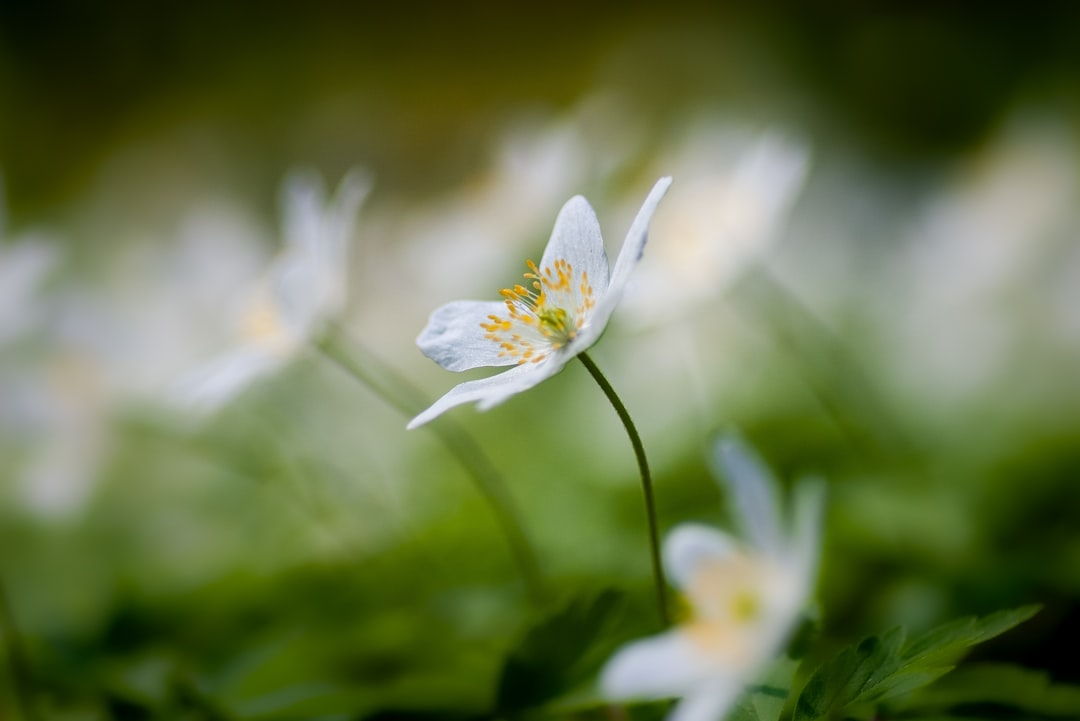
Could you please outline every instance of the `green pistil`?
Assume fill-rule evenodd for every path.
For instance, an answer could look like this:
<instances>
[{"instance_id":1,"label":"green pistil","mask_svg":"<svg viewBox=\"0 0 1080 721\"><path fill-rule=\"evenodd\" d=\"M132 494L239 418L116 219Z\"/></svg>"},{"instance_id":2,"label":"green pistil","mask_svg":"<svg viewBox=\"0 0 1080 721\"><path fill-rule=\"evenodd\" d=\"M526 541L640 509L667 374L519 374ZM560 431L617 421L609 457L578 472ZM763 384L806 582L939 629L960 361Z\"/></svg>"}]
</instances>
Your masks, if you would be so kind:
<instances>
[{"instance_id":1,"label":"green pistil","mask_svg":"<svg viewBox=\"0 0 1080 721\"><path fill-rule=\"evenodd\" d=\"M761 610L761 606L760 599L752 591L744 590L736 595L733 601L731 610L736 620L743 623L753 621L759 614Z\"/></svg>"},{"instance_id":2,"label":"green pistil","mask_svg":"<svg viewBox=\"0 0 1080 721\"><path fill-rule=\"evenodd\" d=\"M544 309L537 314L540 327L544 335L561 343L571 340L575 334L576 330L570 316L565 309L560 308Z\"/></svg>"}]
</instances>

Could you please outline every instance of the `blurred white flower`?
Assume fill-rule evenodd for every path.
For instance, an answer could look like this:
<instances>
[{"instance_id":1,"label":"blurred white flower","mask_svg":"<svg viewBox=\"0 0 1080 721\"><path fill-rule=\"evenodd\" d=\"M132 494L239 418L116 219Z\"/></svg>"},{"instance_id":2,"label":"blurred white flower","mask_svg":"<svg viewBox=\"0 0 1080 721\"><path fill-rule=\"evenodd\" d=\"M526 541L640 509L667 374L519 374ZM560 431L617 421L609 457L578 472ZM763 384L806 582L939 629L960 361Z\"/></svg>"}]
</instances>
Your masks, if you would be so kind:
<instances>
[{"instance_id":1,"label":"blurred white flower","mask_svg":"<svg viewBox=\"0 0 1080 721\"><path fill-rule=\"evenodd\" d=\"M517 366L501 374L457 385L408 424L409 429L424 424L456 405L477 401L479 409L488 409L556 374L568 361L591 346L599 338L622 295L631 272L642 256L651 217L672 180L663 177L655 184L631 226L610 277L602 236L594 211L584 197L576 196L563 205L539 266L529 261L530 272L525 274L529 287L519 285L501 291L504 301L456 301L440 307L432 315L417 341L423 353L447 370L462 371L483 366Z\"/></svg>"},{"instance_id":2,"label":"blurred white flower","mask_svg":"<svg viewBox=\"0 0 1080 721\"><path fill-rule=\"evenodd\" d=\"M410 239L403 251L406 268L415 275L413 281L429 292L446 294L454 280L441 270L451 265L467 265L480 278L493 277L504 269L500 254L491 252L493 248L516 250L519 245L546 231L551 213L564 202L566 187L584 187L610 173L614 157L625 159L630 142L616 148L607 147L618 134L610 131L619 111L625 118L627 109L612 107L601 98L589 98L570 113L552 118L519 118L501 134L492 150L491 165L440 202L405 216L401 236ZM599 136L592 126L603 126L606 134Z\"/></svg>"},{"instance_id":3,"label":"blurred white flower","mask_svg":"<svg viewBox=\"0 0 1080 721\"><path fill-rule=\"evenodd\" d=\"M389 345L414 341L415 331L435 307L462 290L459 276L445 271L450 267L467 267L475 288L489 287L506 273L506 258L522 256L524 247L533 247L551 231L551 219L566 200L566 188L608 188L613 178L635 166L636 150L644 145L642 132L626 120L636 116L617 96L593 93L567 112L556 114L533 110L510 118L485 153L484 162L460 182L431 198L396 203L391 199L364 216L364 243L357 253L359 263L377 262L381 270L355 289L352 320ZM422 365L412 369L415 374L433 370ZM393 306L396 312L388 314L383 309Z\"/></svg>"},{"instance_id":4,"label":"blurred white flower","mask_svg":"<svg viewBox=\"0 0 1080 721\"><path fill-rule=\"evenodd\" d=\"M79 473L69 473L70 468L96 463L98 445L94 433L85 423L86 415L67 402L67 390L83 390L85 377L71 363L63 367L51 358L41 357L40 346L49 344L49 312L53 300L41 293L42 282L57 263L59 256L56 245L48 239L25 233L14 239L8 237L4 201L0 196L0 348L28 337L35 339L34 347L26 356L15 354L0 363L0 436L4 441L4 451L22 459L13 468L11 479L17 502L43 515L59 515L78 505L82 497ZM43 378L51 379L51 386L44 383ZM70 439L77 439L77 443L66 443Z\"/></svg>"},{"instance_id":5,"label":"blurred white flower","mask_svg":"<svg viewBox=\"0 0 1080 721\"><path fill-rule=\"evenodd\" d=\"M16 238L9 238L6 223L6 207L3 195L3 186L0 182L0 346L15 339L32 328L40 320L41 308L35 297L43 280L56 263L58 256L54 244L49 240L36 234L23 234Z\"/></svg>"},{"instance_id":6,"label":"blurred white flower","mask_svg":"<svg viewBox=\"0 0 1080 721\"><path fill-rule=\"evenodd\" d=\"M321 181L310 174L292 174L283 185L282 206L285 247L253 290L237 330L235 345L216 358L187 374L173 391L174 400L183 407L211 411L221 407L257 378L280 367L308 342L324 330L325 324L345 308L348 244L353 232L356 213L370 186L368 176L354 170L342 180L333 198L328 200Z\"/></svg>"},{"instance_id":7,"label":"blurred white flower","mask_svg":"<svg viewBox=\"0 0 1080 721\"><path fill-rule=\"evenodd\" d=\"M765 132L755 136L732 129L710 130L690 133L677 152L660 160L664 169L681 180L655 218L651 233L658 241L647 265L635 276L633 294L627 297L628 319L640 325L649 325L685 315L687 311L704 305L725 288L753 261L768 249L802 186L807 173L809 153L803 145L776 132Z\"/></svg>"},{"instance_id":8,"label":"blurred white flower","mask_svg":"<svg viewBox=\"0 0 1080 721\"><path fill-rule=\"evenodd\" d=\"M789 518L781 512L776 481L761 460L738 437L730 436L717 442L713 460L730 498L743 538L739 540L707 525L690 523L677 526L665 539L664 562L670 578L686 595L692 616L685 622L658 636L632 642L616 652L601 671L600 687L604 697L616 701L682 697L668 721L717 721L725 716L743 691L782 650L800 617L816 579L823 494L819 483L803 482L797 486Z\"/></svg>"},{"instance_id":9,"label":"blurred white flower","mask_svg":"<svg viewBox=\"0 0 1080 721\"><path fill-rule=\"evenodd\" d=\"M40 518L59 519L74 516L85 504L94 490L100 466L106 455L108 446L106 420L108 401L99 371L88 359L76 353L70 352L64 354L54 353L34 375L22 378L22 406L19 411L21 431L31 436L30 453L16 477L18 501Z\"/></svg>"},{"instance_id":10,"label":"blurred white flower","mask_svg":"<svg viewBox=\"0 0 1080 721\"><path fill-rule=\"evenodd\" d=\"M11 501L39 518L58 521L76 517L93 497L103 466L114 448L116 417L127 405L160 399L164 388L224 340L225 321L207 322L207 316L229 317L225 297L254 278L261 263L258 232L244 214L218 196L198 204L184 219L169 243L160 238L159 221L150 232L140 223L125 227L80 227L79 238L92 245L122 238L123 248L98 257L99 265L82 264L58 286L27 298L27 311L34 311L33 342L24 352L6 357L0 367L0 437L11 464Z\"/></svg>"},{"instance_id":11,"label":"blurred white flower","mask_svg":"<svg viewBox=\"0 0 1080 721\"><path fill-rule=\"evenodd\" d=\"M358 291L361 302L357 303L356 320L372 333L392 343L413 341L416 331L408 331L461 285L456 275L444 272L447 267L467 267L477 287L485 287L505 271L505 258L520 255L520 248L534 243L538 234L550 231L550 219L565 200L565 187L586 187L593 155L573 118L515 120L495 141L488 164L443 195L409 207L383 208L382 212L365 216L365 239L361 260L376 259L383 271L368 279ZM387 315L383 309L392 305L396 313ZM405 318L414 318L414 323L402 322Z\"/></svg>"},{"instance_id":12,"label":"blurred white flower","mask_svg":"<svg viewBox=\"0 0 1080 721\"><path fill-rule=\"evenodd\" d=\"M21 239L12 245L0 245L0 346L11 341L31 329L40 319L41 308L35 301L35 296L43 280L58 259L54 246L37 239Z\"/></svg>"},{"instance_id":13,"label":"blurred white flower","mask_svg":"<svg viewBox=\"0 0 1080 721\"><path fill-rule=\"evenodd\" d=\"M894 265L904 279L902 315L887 326L894 334L896 373L913 392L936 400L974 398L1006 381L1011 387L1016 366L1029 363L1033 343L1046 342L1058 328L1051 328L1054 285L1077 241L1080 177L1075 160L1078 145L1075 133L1052 118L1024 116L1013 119L974 156L964 161L909 231L908 255Z\"/></svg>"}]
</instances>

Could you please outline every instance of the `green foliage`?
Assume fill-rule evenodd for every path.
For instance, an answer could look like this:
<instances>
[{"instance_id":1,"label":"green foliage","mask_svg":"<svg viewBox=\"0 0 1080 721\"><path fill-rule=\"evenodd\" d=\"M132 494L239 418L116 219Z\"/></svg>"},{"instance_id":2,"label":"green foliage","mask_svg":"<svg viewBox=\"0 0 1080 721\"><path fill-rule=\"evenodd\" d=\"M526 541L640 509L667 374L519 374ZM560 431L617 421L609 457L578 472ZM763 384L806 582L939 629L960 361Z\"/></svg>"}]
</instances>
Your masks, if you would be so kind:
<instances>
[{"instance_id":1,"label":"green foliage","mask_svg":"<svg viewBox=\"0 0 1080 721\"><path fill-rule=\"evenodd\" d=\"M629 604L626 592L613 589L606 589L598 592L575 596L555 610L545 614L525 632L520 641L511 649L502 668L496 696L496 709L503 713L512 713L539 706L579 689L590 682L606 659L618 644L626 638Z\"/></svg>"},{"instance_id":2,"label":"green foliage","mask_svg":"<svg viewBox=\"0 0 1080 721\"><path fill-rule=\"evenodd\" d=\"M798 664L795 660L785 657L775 663L758 685L750 687L729 716L728 721L779 721L791 692L792 683Z\"/></svg>"},{"instance_id":3,"label":"green foliage","mask_svg":"<svg viewBox=\"0 0 1080 721\"><path fill-rule=\"evenodd\" d=\"M931 683L953 669L955 661L967 648L997 636L1029 618L1037 612L1038 606L1026 606L1013 610L1000 611L981 618L968 617L949 622L905 643L906 631L900 626L883 635L867 637L854 646L846 647L811 674L795 705L794 721L841 718L858 710L859 706L870 706L908 694Z\"/></svg>"},{"instance_id":4,"label":"green foliage","mask_svg":"<svg viewBox=\"0 0 1080 721\"><path fill-rule=\"evenodd\" d=\"M931 630L911 642L904 651L903 660L910 665L926 663L946 657L997 636L1032 617L1039 609L1039 605L1030 605L1011 610L1004 610L979 618L973 616L955 620Z\"/></svg>"},{"instance_id":5,"label":"green foliage","mask_svg":"<svg viewBox=\"0 0 1080 721\"><path fill-rule=\"evenodd\" d=\"M1080 685L1053 683L1045 672L1002 663L982 663L963 666L932 687L925 689L903 707L905 714L915 714L921 719L924 715L943 714L954 709L993 706L1002 710L1009 709L1011 713L1025 718L1070 719L1080 718Z\"/></svg>"}]
</instances>

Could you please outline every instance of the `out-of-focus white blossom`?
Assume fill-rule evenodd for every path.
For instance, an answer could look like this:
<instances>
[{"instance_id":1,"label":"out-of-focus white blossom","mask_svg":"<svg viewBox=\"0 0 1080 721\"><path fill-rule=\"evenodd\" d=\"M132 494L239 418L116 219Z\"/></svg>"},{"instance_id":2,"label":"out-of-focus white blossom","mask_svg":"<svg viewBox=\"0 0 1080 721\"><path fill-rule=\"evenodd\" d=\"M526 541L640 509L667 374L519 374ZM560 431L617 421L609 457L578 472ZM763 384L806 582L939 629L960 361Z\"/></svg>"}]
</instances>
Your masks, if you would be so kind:
<instances>
[{"instance_id":1,"label":"out-of-focus white blossom","mask_svg":"<svg viewBox=\"0 0 1080 721\"><path fill-rule=\"evenodd\" d=\"M29 360L20 354L0 360L0 434L4 439L4 453L16 455L23 460L12 469L13 489L17 502L44 513L79 503L74 497L81 489L69 493L70 486L80 486L68 469L88 463L95 465L97 443L84 422L86 414L77 413L67 401L66 385L81 391L85 377L75 368L63 368L51 358L41 359L38 347L46 337L50 301L41 291L41 284L60 258L56 245L42 237L26 234L11 239L8 234L4 201L0 196L0 352L9 344L32 337L34 341ZM65 438L80 438L79 447L65 443ZM46 373L56 382L49 385L39 382Z\"/></svg>"},{"instance_id":2,"label":"out-of-focus white blossom","mask_svg":"<svg viewBox=\"0 0 1080 721\"><path fill-rule=\"evenodd\" d=\"M790 514L783 514L775 480L760 459L737 437L726 437L716 444L713 461L729 495L741 539L705 525L690 522L678 526L665 538L664 563L670 578L688 600L690 618L665 633L631 643L618 650L601 671L600 686L605 697L614 701L680 698L668 721L718 721L728 713L747 684L752 683L780 653L799 620L816 580L823 494L820 484L805 481L796 487Z\"/></svg>"},{"instance_id":3,"label":"out-of-focus white blossom","mask_svg":"<svg viewBox=\"0 0 1080 721\"><path fill-rule=\"evenodd\" d=\"M46 276L54 267L58 259L58 253L54 243L39 233L25 233L17 237L9 237L3 186L0 182L0 347L28 331L42 320L42 305L37 295L39 288Z\"/></svg>"},{"instance_id":4,"label":"out-of-focus white blossom","mask_svg":"<svg viewBox=\"0 0 1080 721\"><path fill-rule=\"evenodd\" d=\"M461 371L484 366L516 366L510 370L487 378L461 383L410 422L408 428L418 427L457 405L476 401L481 410L492 407L558 373L568 361L594 344L603 332L645 247L650 219L672 180L663 177L655 184L631 226L610 277L606 252L595 212L584 198L576 195L563 206L539 265L529 262L530 272L525 274L529 287L518 285L501 291L504 301L456 301L435 309L417 342L423 353L447 370Z\"/></svg>"},{"instance_id":5,"label":"out-of-focus white blossom","mask_svg":"<svg viewBox=\"0 0 1080 721\"><path fill-rule=\"evenodd\" d=\"M236 312L230 301L236 290L256 278L265 258L261 250L261 236L253 220L232 203L216 197L199 201L172 232L140 222L119 232L124 238L101 265L67 277L65 283L37 299L40 318L34 329L35 342L29 353L0 370L0 431L10 440L12 453L17 458L12 467L14 501L40 518L62 520L77 515L93 495L101 469L113 446L116 417L132 406L159 402L178 376L227 340L227 320ZM95 241L93 227L83 229Z\"/></svg>"},{"instance_id":6,"label":"out-of-focus white blossom","mask_svg":"<svg viewBox=\"0 0 1080 721\"><path fill-rule=\"evenodd\" d=\"M504 267L504 256L494 250L515 250L528 241L547 223L551 213L565 197L566 188L580 185L585 174L586 147L584 139L570 123L554 123L540 127L512 127L496 148L491 167L450 196L404 217L401 235L409 241L402 249L404 265L413 271L410 287L419 286L432 293L451 292L454 275L445 273L446 266L461 265L475 269L478 278L492 277Z\"/></svg>"},{"instance_id":7,"label":"out-of-focus white blossom","mask_svg":"<svg viewBox=\"0 0 1080 721\"><path fill-rule=\"evenodd\" d=\"M221 407L256 379L280 367L324 329L325 324L344 309L346 296L348 245L353 234L356 213L370 186L368 176L354 170L343 179L333 197L328 199L320 179L308 174L293 174L284 182L282 199L284 248L251 291L236 331L232 347L186 375L174 390L173 397L182 406L209 412Z\"/></svg>"},{"instance_id":8,"label":"out-of-focus white blossom","mask_svg":"<svg viewBox=\"0 0 1080 721\"><path fill-rule=\"evenodd\" d=\"M0 235L0 347L30 330L41 321L42 307L36 295L45 276L54 266L58 256L54 246L40 239L21 239L10 245L6 244Z\"/></svg>"},{"instance_id":9,"label":"out-of-focus white blossom","mask_svg":"<svg viewBox=\"0 0 1080 721\"><path fill-rule=\"evenodd\" d=\"M1021 353L1027 353L1031 342L1052 342L1052 335L1068 327L1066 321L1057 330L1046 327L1055 320L1052 309L1057 278L1067 276L1068 250L1076 247L1080 202L1080 174L1076 162L1078 146L1073 134L1048 119L1017 118L973 157L962 163L909 231L909 251L897 268L906 291L898 322L892 326L903 363L897 375L939 400L943 392L956 399L978 392L1008 372Z\"/></svg>"},{"instance_id":10,"label":"out-of-focus white blossom","mask_svg":"<svg viewBox=\"0 0 1080 721\"><path fill-rule=\"evenodd\" d=\"M627 298L627 318L636 324L649 325L685 315L713 301L749 264L766 252L778 233L807 175L809 153L802 144L775 131L752 134L712 128L688 134L675 152L658 160L657 165L680 180L654 218L649 258L634 279L634 293Z\"/></svg>"},{"instance_id":11,"label":"out-of-focus white blossom","mask_svg":"<svg viewBox=\"0 0 1080 721\"><path fill-rule=\"evenodd\" d=\"M98 368L94 367L92 359L79 354L70 353L49 358L34 377L24 378L24 401L20 422L32 438L31 452L17 477L19 500L38 517L56 519L73 516L83 507L93 491L99 470L108 448L107 412L109 400Z\"/></svg>"},{"instance_id":12,"label":"out-of-focus white blossom","mask_svg":"<svg viewBox=\"0 0 1080 721\"><path fill-rule=\"evenodd\" d=\"M550 231L550 220L565 201L568 188L604 190L613 177L635 161L634 150L642 146L637 128L626 120L633 115L614 95L594 94L564 114L529 113L511 118L495 138L486 161L460 183L443 193L406 206L387 204L365 215L365 239L371 238L357 254L361 263L378 262L381 272L365 279L352 310L356 323L389 344L413 341L406 329L419 324L441 300L461 290L460 278L445 270L450 267L467 267L477 288L487 287L506 272L508 259L521 257L524 248L532 246ZM381 311L389 303L397 309L393 315ZM417 322L411 326L400 320L411 317Z\"/></svg>"}]
</instances>

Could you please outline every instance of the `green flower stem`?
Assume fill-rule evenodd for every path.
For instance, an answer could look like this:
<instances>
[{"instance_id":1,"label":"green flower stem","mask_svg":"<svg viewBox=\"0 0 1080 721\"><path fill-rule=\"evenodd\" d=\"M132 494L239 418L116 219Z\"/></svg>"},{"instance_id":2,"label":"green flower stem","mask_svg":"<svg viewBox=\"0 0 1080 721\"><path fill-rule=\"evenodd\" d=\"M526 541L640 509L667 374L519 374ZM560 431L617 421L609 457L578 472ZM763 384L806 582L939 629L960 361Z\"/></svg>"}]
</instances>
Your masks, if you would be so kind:
<instances>
[{"instance_id":1,"label":"green flower stem","mask_svg":"<svg viewBox=\"0 0 1080 721\"><path fill-rule=\"evenodd\" d=\"M445 416L428 426L472 478L478 491L487 502L505 537L531 597L539 603L545 601L548 596L533 545L525 532L517 508L501 475L479 445L465 429ZM382 400L410 419L429 405L420 393L387 364L368 351L361 349L364 357L360 362L343 348L336 333L329 333L315 345L319 351L346 373L366 386ZM360 349L354 342L351 347Z\"/></svg>"},{"instance_id":2,"label":"green flower stem","mask_svg":"<svg viewBox=\"0 0 1080 721\"><path fill-rule=\"evenodd\" d=\"M671 623L667 605L666 589L667 585L661 561L657 516L650 470L642 442L629 413L614 389L592 359L583 351L577 356L603 391L611 403L623 424L631 441L640 471L648 524L649 538L653 576L656 590L658 608L661 620L665 627Z\"/></svg>"},{"instance_id":3,"label":"green flower stem","mask_svg":"<svg viewBox=\"0 0 1080 721\"><path fill-rule=\"evenodd\" d=\"M0 584L0 635L6 640L7 652L11 674L16 706L27 721L38 721L41 717L36 711L31 692L32 680L15 619L2 584Z\"/></svg>"}]
</instances>

